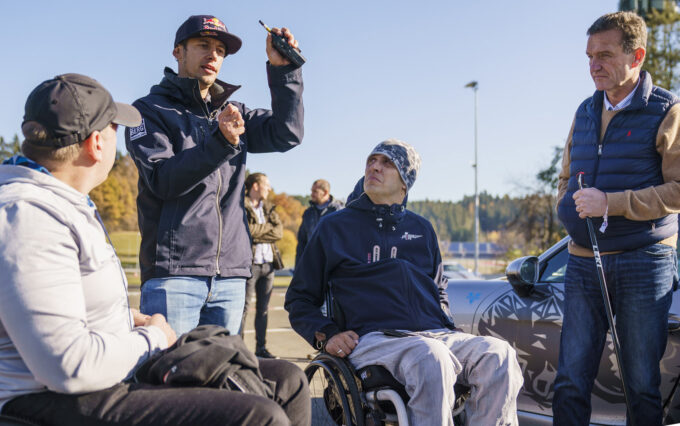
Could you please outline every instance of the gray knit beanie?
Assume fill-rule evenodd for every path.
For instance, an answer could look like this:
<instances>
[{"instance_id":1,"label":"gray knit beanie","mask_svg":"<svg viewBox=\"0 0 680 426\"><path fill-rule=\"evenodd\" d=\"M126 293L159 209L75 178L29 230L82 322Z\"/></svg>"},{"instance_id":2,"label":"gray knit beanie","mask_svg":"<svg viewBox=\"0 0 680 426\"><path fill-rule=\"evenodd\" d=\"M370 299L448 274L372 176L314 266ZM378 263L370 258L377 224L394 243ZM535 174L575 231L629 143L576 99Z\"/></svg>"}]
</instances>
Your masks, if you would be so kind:
<instances>
[{"instance_id":1,"label":"gray knit beanie","mask_svg":"<svg viewBox=\"0 0 680 426\"><path fill-rule=\"evenodd\" d=\"M402 180L407 185L407 191L411 189L415 181L421 164L421 160L419 155L412 146L402 141L395 139L388 139L378 144L369 155L380 154L384 155L389 158L392 163L394 163L400 175Z\"/></svg>"}]
</instances>

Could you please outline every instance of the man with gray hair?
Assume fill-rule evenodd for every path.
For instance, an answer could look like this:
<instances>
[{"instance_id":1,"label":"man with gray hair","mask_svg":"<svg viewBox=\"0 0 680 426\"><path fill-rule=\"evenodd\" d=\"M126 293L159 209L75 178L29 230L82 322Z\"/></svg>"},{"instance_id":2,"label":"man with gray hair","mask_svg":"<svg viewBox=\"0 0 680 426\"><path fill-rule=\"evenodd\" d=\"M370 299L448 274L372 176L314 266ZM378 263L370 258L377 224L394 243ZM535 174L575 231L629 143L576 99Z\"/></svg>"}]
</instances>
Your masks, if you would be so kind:
<instances>
[{"instance_id":1,"label":"man with gray hair","mask_svg":"<svg viewBox=\"0 0 680 426\"><path fill-rule=\"evenodd\" d=\"M680 206L680 109L677 96L652 84L652 75L641 70L646 52L646 26L644 20L632 12L616 12L599 17L589 29L586 52L596 90L577 110L567 141L559 180L558 209L560 218L571 238L565 280L565 305L553 410L556 425L585 425L589 423L591 410L591 394L609 327L602 298L597 270L585 218L592 217L597 238L621 346L621 359L633 416L638 424L662 424L659 363L666 348L669 312L674 284L677 280L676 247ZM582 174L587 187L579 189L578 178Z\"/></svg>"},{"instance_id":2,"label":"man with gray hair","mask_svg":"<svg viewBox=\"0 0 680 426\"><path fill-rule=\"evenodd\" d=\"M339 210L344 207L344 203L340 200L335 199L330 193L330 183L324 179L318 179L312 183L310 199L309 204L311 205L304 212L297 236L296 256L295 261L296 266L313 232L318 224L321 217Z\"/></svg>"},{"instance_id":3,"label":"man with gray hair","mask_svg":"<svg viewBox=\"0 0 680 426\"><path fill-rule=\"evenodd\" d=\"M472 390L465 409L467 423L471 425L517 425L516 398L523 381L515 352L505 341L491 337L475 336L455 330L450 313L438 241L431 224L425 219L406 209L406 197L416 178L421 161L415 149L402 141L391 139L377 145L367 158L365 172L343 210L322 218L299 262L286 295L285 306L294 329L314 347L340 357L346 357L357 368L375 364L384 366L406 389L410 397L407 408L410 423L417 425L453 425L452 410L455 400L454 383L468 384ZM334 309L342 311L343 322L325 317L320 310L329 286L330 282Z\"/></svg>"}]
</instances>

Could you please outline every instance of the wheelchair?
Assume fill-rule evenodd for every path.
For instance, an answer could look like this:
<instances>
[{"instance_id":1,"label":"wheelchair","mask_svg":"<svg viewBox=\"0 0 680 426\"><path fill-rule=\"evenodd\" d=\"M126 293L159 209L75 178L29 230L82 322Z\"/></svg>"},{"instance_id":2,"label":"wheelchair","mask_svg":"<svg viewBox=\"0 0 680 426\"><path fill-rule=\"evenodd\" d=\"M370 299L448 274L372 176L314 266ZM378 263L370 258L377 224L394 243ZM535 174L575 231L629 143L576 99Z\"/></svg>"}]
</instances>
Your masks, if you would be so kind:
<instances>
[{"instance_id":1,"label":"wheelchair","mask_svg":"<svg viewBox=\"0 0 680 426\"><path fill-rule=\"evenodd\" d=\"M371 365L355 370L348 360L321 351L304 370L309 384L312 401L312 416L315 425L362 426L394 425L405 426L409 425L406 409L409 397L403 384L399 383L386 368L379 365ZM345 324L343 312L332 297L332 284L330 281L325 289L325 301L321 309L325 316L331 319L343 329ZM465 401L470 394L470 387L457 383L454 388L456 399L453 411L454 422L456 426L465 424L464 411Z\"/></svg>"},{"instance_id":2,"label":"wheelchair","mask_svg":"<svg viewBox=\"0 0 680 426\"><path fill-rule=\"evenodd\" d=\"M304 370L309 383L312 400L312 414L315 425L352 425L359 426L396 425L405 426L409 425L406 409L409 397L404 388L383 366L372 365L356 370L348 360L325 353L319 353ZM461 384L455 384L456 401L453 412L455 425L464 425L464 403L470 392L469 387Z\"/></svg>"}]
</instances>

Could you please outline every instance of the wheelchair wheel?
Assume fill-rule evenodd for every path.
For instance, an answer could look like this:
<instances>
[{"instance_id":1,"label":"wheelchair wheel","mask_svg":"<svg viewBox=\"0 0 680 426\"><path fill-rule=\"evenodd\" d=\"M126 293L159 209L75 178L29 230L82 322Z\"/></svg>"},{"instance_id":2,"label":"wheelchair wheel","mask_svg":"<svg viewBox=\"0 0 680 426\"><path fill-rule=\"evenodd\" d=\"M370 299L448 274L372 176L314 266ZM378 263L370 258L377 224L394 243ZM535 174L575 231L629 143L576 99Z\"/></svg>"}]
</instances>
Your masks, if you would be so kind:
<instances>
[{"instance_id":1,"label":"wheelchair wheel","mask_svg":"<svg viewBox=\"0 0 680 426\"><path fill-rule=\"evenodd\" d=\"M308 379L312 401L312 416L314 425L327 425L364 426L364 411L360 396L360 392L351 368L347 366L346 361L326 354L319 354L305 369L305 373Z\"/></svg>"}]
</instances>

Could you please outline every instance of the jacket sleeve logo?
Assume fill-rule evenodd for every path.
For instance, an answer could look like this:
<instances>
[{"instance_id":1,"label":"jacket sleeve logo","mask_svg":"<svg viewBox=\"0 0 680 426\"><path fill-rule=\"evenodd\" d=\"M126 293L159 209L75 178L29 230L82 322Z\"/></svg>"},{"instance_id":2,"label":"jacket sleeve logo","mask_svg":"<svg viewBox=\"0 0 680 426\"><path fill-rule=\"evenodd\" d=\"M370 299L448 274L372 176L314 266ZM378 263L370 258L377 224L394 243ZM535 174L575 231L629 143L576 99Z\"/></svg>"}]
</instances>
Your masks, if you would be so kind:
<instances>
[{"instance_id":1,"label":"jacket sleeve logo","mask_svg":"<svg viewBox=\"0 0 680 426\"><path fill-rule=\"evenodd\" d=\"M144 119L142 119L142 121L140 125L136 127L130 128L129 129L129 140L132 141L147 135Z\"/></svg>"}]
</instances>

